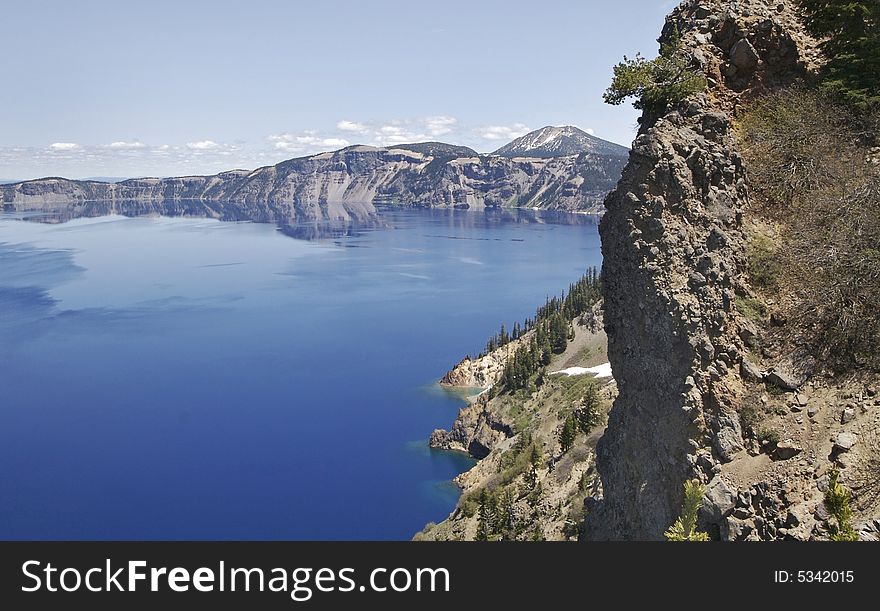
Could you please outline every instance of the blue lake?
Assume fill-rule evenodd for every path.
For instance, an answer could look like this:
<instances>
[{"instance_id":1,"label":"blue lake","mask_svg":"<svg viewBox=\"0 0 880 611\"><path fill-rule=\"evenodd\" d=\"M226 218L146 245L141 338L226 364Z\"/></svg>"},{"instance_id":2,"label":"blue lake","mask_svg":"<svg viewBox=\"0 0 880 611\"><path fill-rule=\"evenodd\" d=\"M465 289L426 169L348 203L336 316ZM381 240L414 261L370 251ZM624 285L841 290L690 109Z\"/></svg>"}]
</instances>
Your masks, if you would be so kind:
<instances>
[{"instance_id":1,"label":"blue lake","mask_svg":"<svg viewBox=\"0 0 880 611\"><path fill-rule=\"evenodd\" d=\"M385 210L379 226L320 240L295 239L271 225L193 219L101 217L49 224L0 215L0 539L408 539L429 521L441 521L455 505L458 492L449 480L470 466L467 457L428 450L425 441L435 427L448 428L463 402L434 383L465 354L478 352L500 323L520 320L601 260L596 224L581 217L560 218L528 213L481 213L462 211Z\"/></svg>"}]
</instances>

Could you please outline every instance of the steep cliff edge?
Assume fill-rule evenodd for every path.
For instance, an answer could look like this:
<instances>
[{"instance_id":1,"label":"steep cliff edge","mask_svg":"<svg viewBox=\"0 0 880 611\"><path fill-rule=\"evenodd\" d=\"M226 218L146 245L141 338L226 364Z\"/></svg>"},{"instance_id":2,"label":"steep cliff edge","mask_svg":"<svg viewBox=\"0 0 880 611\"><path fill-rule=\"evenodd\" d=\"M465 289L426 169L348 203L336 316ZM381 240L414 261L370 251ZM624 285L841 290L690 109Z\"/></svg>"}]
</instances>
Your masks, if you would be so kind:
<instances>
[{"instance_id":1,"label":"steep cliff edge","mask_svg":"<svg viewBox=\"0 0 880 611\"><path fill-rule=\"evenodd\" d=\"M817 58L816 43L805 34L791 2L690 0L681 4L668 18L661 41L678 32L694 66L703 70L709 79L709 90L673 107L659 117L644 117L621 181L605 202L607 212L601 224L606 331L619 394L611 411L607 430L597 446L597 461L603 492L588 501L584 535L589 539L661 539L680 511L683 482L694 477L708 483L703 523L716 537L735 538L740 534L772 539L777 530L750 527L730 536L732 510L742 504L742 518L753 518L761 495L776 482L761 484L762 476L756 472L741 479L739 491L723 466L746 454L738 410L744 390L741 374L751 327L734 307L738 296L750 295L746 271L744 215L748 207L748 183L731 122L741 104L771 88L793 84L807 77Z\"/></svg>"}]
</instances>

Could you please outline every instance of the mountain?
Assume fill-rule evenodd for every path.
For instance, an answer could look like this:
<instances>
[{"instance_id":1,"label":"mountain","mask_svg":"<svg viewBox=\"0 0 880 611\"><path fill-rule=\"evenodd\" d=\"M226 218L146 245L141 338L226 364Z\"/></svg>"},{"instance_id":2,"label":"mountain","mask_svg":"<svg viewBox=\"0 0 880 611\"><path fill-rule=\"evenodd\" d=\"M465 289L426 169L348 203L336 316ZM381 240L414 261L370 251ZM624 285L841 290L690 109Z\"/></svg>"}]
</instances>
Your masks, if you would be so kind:
<instances>
[{"instance_id":1,"label":"mountain","mask_svg":"<svg viewBox=\"0 0 880 611\"><path fill-rule=\"evenodd\" d=\"M112 183L119 182L126 180L131 177L118 177L96 176L83 178L82 180L100 182Z\"/></svg>"},{"instance_id":2,"label":"mountain","mask_svg":"<svg viewBox=\"0 0 880 611\"><path fill-rule=\"evenodd\" d=\"M603 198L616 184L625 161L623 157L589 153L549 158L515 158L480 156L473 149L434 142L427 142L383 148L357 145L335 151L294 159L254 170L232 170L215 175L130 179L113 183L52 177L0 186L0 201L6 211L47 210L69 214L96 214L106 211L128 214L184 214L287 224L301 221L362 219L374 213L376 204L474 209L516 207L600 213Z\"/></svg>"},{"instance_id":3,"label":"mountain","mask_svg":"<svg viewBox=\"0 0 880 611\"><path fill-rule=\"evenodd\" d=\"M627 157L630 151L625 147L600 139L572 126L547 126L516 139L491 154L509 158L520 157L533 157L544 158L576 155L582 153L587 153L617 157Z\"/></svg>"},{"instance_id":4,"label":"mountain","mask_svg":"<svg viewBox=\"0 0 880 611\"><path fill-rule=\"evenodd\" d=\"M447 144L440 142L424 142L420 143L395 145L394 148L412 151L437 158L479 157L479 153L468 147Z\"/></svg>"}]
</instances>

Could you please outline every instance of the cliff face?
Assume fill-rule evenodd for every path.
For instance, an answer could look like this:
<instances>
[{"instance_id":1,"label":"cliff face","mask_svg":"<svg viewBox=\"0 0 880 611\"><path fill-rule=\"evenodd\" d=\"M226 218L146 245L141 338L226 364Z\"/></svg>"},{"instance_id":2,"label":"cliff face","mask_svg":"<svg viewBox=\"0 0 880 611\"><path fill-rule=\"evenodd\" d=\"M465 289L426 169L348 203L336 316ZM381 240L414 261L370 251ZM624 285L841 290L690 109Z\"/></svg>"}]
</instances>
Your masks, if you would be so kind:
<instances>
[{"instance_id":1,"label":"cliff face","mask_svg":"<svg viewBox=\"0 0 880 611\"><path fill-rule=\"evenodd\" d=\"M732 117L741 101L770 87L796 82L805 75L815 55L815 44L802 31L790 2L700 0L685 2L668 17L664 38L677 29L693 63L707 74L710 90L668 110L659 118L645 117L619 185L604 202L607 212L601 224L606 331L619 394L611 411L607 430L597 447L597 463L604 493L587 502L586 537L596 539L659 539L680 512L683 482L693 477L709 483L704 521L718 533L737 501L736 489L721 477L722 467L745 448L736 408L743 388L739 372L745 351L746 324L734 309L737 294L746 294L743 217L748 198L745 173L732 128Z\"/></svg>"},{"instance_id":2,"label":"cliff face","mask_svg":"<svg viewBox=\"0 0 880 611\"><path fill-rule=\"evenodd\" d=\"M516 207L600 212L602 198L617 180L624 162L624 157L589 153L553 158L450 157L463 152L459 147L429 143L389 149L358 146L289 161L252 171L236 170L212 176L135 179L114 183L49 178L0 186L0 198L6 211L47 210L74 214L87 213L94 203L109 204L109 211L125 213L184 213L285 224L316 220L348 221L364 218L375 212L374 204L469 208Z\"/></svg>"}]
</instances>

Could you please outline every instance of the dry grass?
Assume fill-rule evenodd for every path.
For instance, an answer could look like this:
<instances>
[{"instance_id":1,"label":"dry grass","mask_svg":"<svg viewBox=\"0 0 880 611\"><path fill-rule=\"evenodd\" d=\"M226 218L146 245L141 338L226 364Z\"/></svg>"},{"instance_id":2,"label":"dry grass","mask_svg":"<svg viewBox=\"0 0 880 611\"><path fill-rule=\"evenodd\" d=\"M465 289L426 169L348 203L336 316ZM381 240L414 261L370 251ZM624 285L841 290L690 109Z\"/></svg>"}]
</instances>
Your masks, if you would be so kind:
<instances>
[{"instance_id":1,"label":"dry grass","mask_svg":"<svg viewBox=\"0 0 880 611\"><path fill-rule=\"evenodd\" d=\"M812 344L815 352L839 371L880 366L880 182L879 167L868 160L869 147L876 118L857 117L815 92L791 91L765 96L740 120L739 133L743 144L756 213L783 227L777 243L769 245L764 237L753 241L748 252L755 288L786 294L787 319L795 322Z\"/></svg>"}]
</instances>

